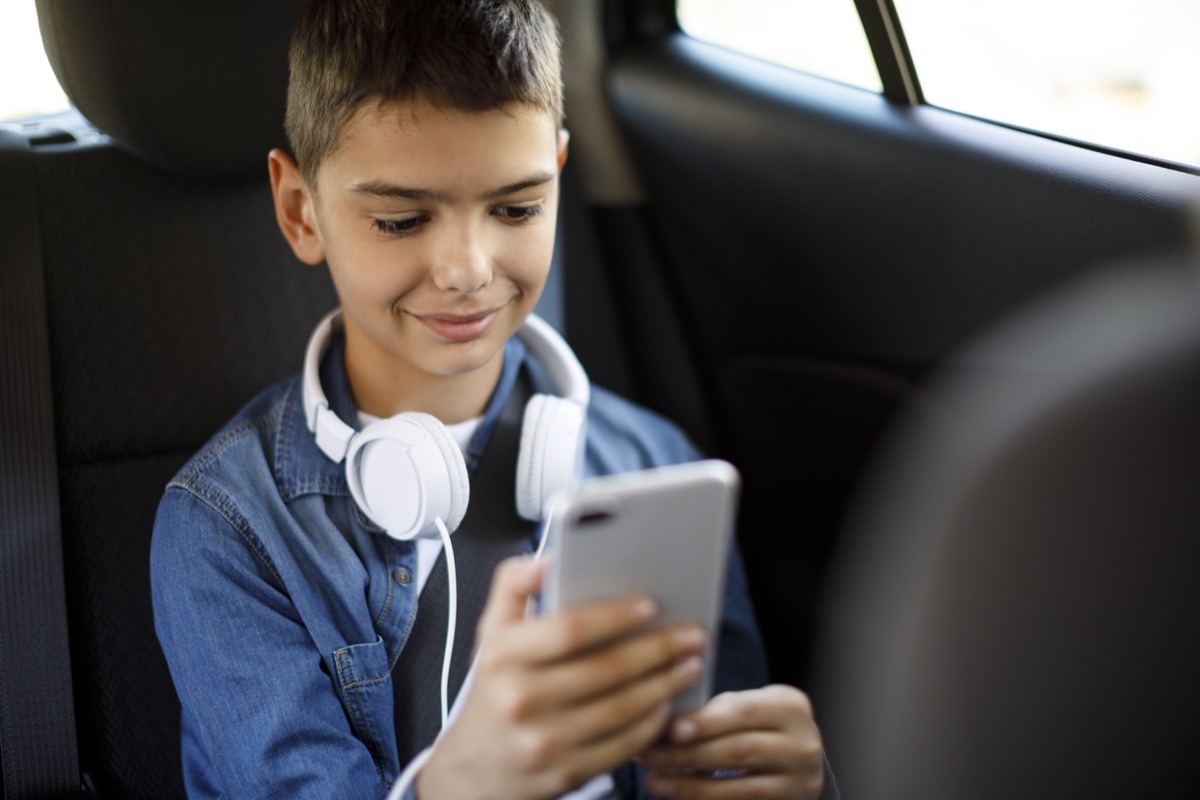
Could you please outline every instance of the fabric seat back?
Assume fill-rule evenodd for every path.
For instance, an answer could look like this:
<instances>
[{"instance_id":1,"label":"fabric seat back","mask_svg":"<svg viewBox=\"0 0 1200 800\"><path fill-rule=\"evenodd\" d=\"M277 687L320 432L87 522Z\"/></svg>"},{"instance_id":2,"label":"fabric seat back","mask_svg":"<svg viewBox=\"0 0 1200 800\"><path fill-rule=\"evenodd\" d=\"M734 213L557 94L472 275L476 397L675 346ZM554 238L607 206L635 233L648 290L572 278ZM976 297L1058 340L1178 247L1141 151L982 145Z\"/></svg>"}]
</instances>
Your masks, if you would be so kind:
<instances>
[{"instance_id":1,"label":"fabric seat back","mask_svg":"<svg viewBox=\"0 0 1200 800\"><path fill-rule=\"evenodd\" d=\"M266 173L266 151L282 144L287 42L297 2L204 4L39 0L38 11L48 54L69 97L88 119L109 135L35 147L37 198L45 268L72 658L81 764L101 796L155 799L182 797L177 700L153 630L149 588L149 543L156 506L167 481L186 459L254 392L297 370L310 325L336 303L324 270L299 266L276 229Z\"/></svg>"}]
</instances>

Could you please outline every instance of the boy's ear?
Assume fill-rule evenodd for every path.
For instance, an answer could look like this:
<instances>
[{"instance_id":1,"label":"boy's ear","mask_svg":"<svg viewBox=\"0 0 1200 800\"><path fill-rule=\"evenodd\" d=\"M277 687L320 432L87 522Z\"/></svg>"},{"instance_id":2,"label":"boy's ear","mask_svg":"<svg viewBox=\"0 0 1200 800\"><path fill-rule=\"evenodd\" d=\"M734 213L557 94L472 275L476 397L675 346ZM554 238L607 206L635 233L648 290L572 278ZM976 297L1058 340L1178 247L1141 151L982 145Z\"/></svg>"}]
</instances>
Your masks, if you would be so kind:
<instances>
[{"instance_id":1,"label":"boy's ear","mask_svg":"<svg viewBox=\"0 0 1200 800\"><path fill-rule=\"evenodd\" d=\"M299 260L311 266L324 262L325 256L316 222L312 193L293 159L283 150L277 148L270 151L268 158L268 165L277 221L281 231Z\"/></svg>"},{"instance_id":2,"label":"boy's ear","mask_svg":"<svg viewBox=\"0 0 1200 800\"><path fill-rule=\"evenodd\" d=\"M570 134L566 128L560 128L558 133L557 165L560 172L564 166L567 159Z\"/></svg>"}]
</instances>

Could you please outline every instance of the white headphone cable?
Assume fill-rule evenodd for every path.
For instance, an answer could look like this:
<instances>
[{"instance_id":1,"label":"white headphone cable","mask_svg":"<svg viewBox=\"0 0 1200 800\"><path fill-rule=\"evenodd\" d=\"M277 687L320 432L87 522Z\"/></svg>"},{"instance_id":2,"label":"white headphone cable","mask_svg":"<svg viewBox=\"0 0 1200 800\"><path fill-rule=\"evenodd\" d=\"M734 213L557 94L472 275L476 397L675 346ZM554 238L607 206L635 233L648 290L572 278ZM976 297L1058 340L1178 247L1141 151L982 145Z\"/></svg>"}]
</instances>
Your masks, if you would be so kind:
<instances>
[{"instance_id":1,"label":"white headphone cable","mask_svg":"<svg viewBox=\"0 0 1200 800\"><path fill-rule=\"evenodd\" d=\"M547 542L550 536L554 513L554 509L552 506L546 510L542 526L542 535L538 543L534 556L534 562L540 560L546 547Z\"/></svg>"},{"instance_id":2,"label":"white headphone cable","mask_svg":"<svg viewBox=\"0 0 1200 800\"><path fill-rule=\"evenodd\" d=\"M535 562L541 559L546 548L551 531L551 525L553 518L553 508L550 508L546 513L542 528L542 534L533 557ZM534 595L528 598L525 605L525 618L537 616L540 606L540 591L538 595Z\"/></svg>"},{"instance_id":3,"label":"white headphone cable","mask_svg":"<svg viewBox=\"0 0 1200 800\"><path fill-rule=\"evenodd\" d=\"M419 752L404 769L389 791L386 800L401 800L405 794L415 783L416 776L428 760L432 752L432 745Z\"/></svg>"},{"instance_id":4,"label":"white headphone cable","mask_svg":"<svg viewBox=\"0 0 1200 800\"><path fill-rule=\"evenodd\" d=\"M446 640L440 686L441 727L445 728L449 714L448 691L449 677L455 639L457 612L457 592L456 567L453 548L449 532L444 522L440 517L435 517L435 523L443 541L448 577L448 615Z\"/></svg>"}]
</instances>

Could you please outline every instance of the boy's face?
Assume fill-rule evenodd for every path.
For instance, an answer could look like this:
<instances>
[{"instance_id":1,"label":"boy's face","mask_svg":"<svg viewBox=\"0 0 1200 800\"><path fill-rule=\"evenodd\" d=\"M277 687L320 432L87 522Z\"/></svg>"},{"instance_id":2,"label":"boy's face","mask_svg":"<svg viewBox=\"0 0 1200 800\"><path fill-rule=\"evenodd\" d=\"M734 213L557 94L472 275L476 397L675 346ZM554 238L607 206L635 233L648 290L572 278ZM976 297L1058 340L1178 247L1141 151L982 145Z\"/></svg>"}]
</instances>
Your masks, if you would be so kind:
<instances>
[{"instance_id":1,"label":"boy's face","mask_svg":"<svg viewBox=\"0 0 1200 800\"><path fill-rule=\"evenodd\" d=\"M344 312L347 369L361 409L385 416L405 409L392 407L398 392L419 393L437 385L486 386L485 401L499 373L502 347L533 309L542 292L551 263L558 196L558 174L566 155L565 139L548 113L523 104L480 113L441 108L419 101L363 105L343 129L337 150L318 167L315 188L303 184L291 164L274 162L288 157L273 152L271 168L281 226L298 256L307 263L327 262ZM288 180L300 182L288 199Z\"/></svg>"}]
</instances>

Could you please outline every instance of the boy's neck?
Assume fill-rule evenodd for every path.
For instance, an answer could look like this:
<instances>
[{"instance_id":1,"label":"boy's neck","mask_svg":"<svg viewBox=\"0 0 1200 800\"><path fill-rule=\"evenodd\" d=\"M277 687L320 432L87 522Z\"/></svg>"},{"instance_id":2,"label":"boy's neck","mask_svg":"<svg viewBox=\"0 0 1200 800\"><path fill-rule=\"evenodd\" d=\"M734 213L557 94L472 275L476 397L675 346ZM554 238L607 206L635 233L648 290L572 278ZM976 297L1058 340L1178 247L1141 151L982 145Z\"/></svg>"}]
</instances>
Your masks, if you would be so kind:
<instances>
[{"instance_id":1,"label":"boy's neck","mask_svg":"<svg viewBox=\"0 0 1200 800\"><path fill-rule=\"evenodd\" d=\"M447 376L432 374L361 341L348 330L346 339L345 366L350 388L356 406L359 410L383 419L409 410L431 414L445 424L459 423L483 414L500 377L504 352L502 348L487 364L466 373Z\"/></svg>"}]
</instances>

